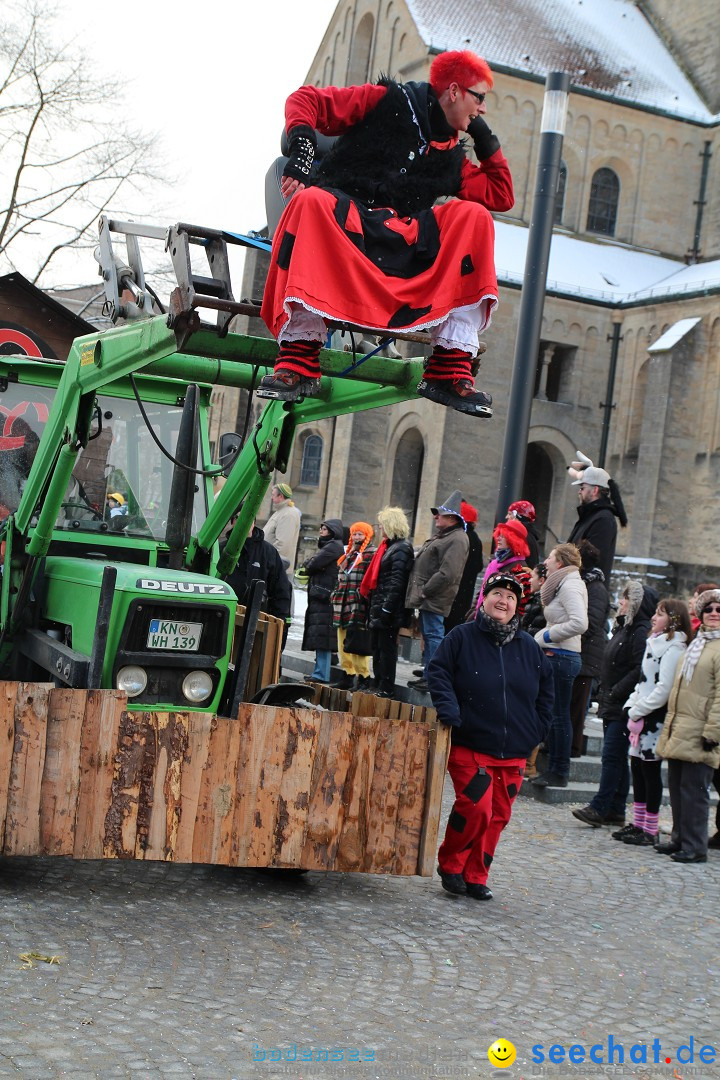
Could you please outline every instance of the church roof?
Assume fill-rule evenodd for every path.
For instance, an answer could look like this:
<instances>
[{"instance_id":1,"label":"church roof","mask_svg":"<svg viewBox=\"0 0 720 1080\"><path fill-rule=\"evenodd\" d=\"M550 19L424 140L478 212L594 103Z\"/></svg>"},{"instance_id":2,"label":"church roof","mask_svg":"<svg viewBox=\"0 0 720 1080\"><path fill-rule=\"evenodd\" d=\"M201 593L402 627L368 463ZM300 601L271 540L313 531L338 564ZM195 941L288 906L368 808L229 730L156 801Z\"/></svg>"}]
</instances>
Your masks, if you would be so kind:
<instances>
[{"instance_id":1,"label":"church roof","mask_svg":"<svg viewBox=\"0 0 720 1080\"><path fill-rule=\"evenodd\" d=\"M452 0L406 0L407 7L426 46L437 51L468 48L486 58L494 70L520 71L544 79L549 71L568 71L573 89L583 89L622 103L708 124L715 118L638 6L630 0Z\"/></svg>"},{"instance_id":2,"label":"church roof","mask_svg":"<svg viewBox=\"0 0 720 1080\"><path fill-rule=\"evenodd\" d=\"M632 249L608 240L590 240L554 233L552 238L546 288L548 294L576 297L580 300L621 307L651 300L673 299L720 291L720 260L688 265L680 261ZM509 286L522 284L529 230L522 226L495 219L495 258L498 282Z\"/></svg>"}]
</instances>

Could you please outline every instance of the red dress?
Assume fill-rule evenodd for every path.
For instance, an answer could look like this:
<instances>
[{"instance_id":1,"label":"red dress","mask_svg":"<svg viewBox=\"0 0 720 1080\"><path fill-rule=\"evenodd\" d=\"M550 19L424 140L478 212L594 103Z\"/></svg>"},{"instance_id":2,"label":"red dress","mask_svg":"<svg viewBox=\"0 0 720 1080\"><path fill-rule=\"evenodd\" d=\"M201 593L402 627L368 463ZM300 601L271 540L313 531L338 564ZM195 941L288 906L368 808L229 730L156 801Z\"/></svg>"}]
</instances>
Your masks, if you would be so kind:
<instances>
[{"instance_id":1,"label":"red dress","mask_svg":"<svg viewBox=\"0 0 720 1080\"><path fill-rule=\"evenodd\" d=\"M512 181L506 159L500 149L477 167L466 157L461 166L461 186L457 197L419 214L402 217L388 207L367 208L336 191L311 186L295 194L286 207L275 234L270 268L264 293L262 317L275 337L279 338L295 303L329 320L354 323L382 331L390 329L425 329L443 322L453 311L485 302L485 325L498 301L494 261L494 226L489 210L505 211L513 205ZM341 135L373 110L387 93L386 86L369 85L341 88L302 87L287 100L286 128L308 125L327 135ZM451 151L458 144L458 135L444 143L430 142L428 148Z\"/></svg>"}]
</instances>

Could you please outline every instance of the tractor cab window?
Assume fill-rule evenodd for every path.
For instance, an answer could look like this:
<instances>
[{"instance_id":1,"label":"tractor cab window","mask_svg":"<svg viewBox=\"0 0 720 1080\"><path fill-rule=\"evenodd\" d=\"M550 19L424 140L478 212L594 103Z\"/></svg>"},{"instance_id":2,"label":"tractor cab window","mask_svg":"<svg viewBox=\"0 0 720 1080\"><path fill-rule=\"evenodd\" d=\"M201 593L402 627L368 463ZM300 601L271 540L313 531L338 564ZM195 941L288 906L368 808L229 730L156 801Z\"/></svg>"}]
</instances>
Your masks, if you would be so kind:
<instances>
[{"instance_id":1,"label":"tractor cab window","mask_svg":"<svg viewBox=\"0 0 720 1080\"><path fill-rule=\"evenodd\" d=\"M93 437L79 455L56 526L65 530L120 532L126 536L151 538L161 541L165 539L174 464L160 450L139 413L135 401L99 396ZM182 412L181 408L173 405L144 402L148 419L159 441L170 455L174 456ZM194 485L192 532L196 533L207 515L204 486L197 476ZM201 468L199 456L194 468Z\"/></svg>"}]
</instances>

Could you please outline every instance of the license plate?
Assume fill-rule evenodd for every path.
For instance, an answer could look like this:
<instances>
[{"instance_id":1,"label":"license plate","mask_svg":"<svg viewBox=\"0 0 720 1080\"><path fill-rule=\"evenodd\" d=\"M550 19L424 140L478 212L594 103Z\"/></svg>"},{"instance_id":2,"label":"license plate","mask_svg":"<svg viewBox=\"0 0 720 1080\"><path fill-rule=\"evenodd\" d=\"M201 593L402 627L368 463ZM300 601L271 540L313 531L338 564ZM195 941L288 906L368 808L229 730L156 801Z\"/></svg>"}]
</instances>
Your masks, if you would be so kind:
<instances>
[{"instance_id":1,"label":"license plate","mask_svg":"<svg viewBox=\"0 0 720 1080\"><path fill-rule=\"evenodd\" d=\"M175 651L198 651L203 624L201 623L151 619L149 626L147 649L159 649Z\"/></svg>"}]
</instances>

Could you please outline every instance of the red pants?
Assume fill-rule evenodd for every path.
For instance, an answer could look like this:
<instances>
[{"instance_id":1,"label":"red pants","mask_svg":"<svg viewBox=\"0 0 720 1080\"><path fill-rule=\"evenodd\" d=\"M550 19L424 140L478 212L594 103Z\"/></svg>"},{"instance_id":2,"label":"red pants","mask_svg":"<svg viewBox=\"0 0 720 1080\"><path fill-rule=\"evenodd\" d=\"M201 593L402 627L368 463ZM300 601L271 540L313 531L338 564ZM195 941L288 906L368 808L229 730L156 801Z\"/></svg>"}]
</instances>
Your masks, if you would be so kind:
<instances>
[{"instance_id":1,"label":"red pants","mask_svg":"<svg viewBox=\"0 0 720 1080\"><path fill-rule=\"evenodd\" d=\"M448 768L455 790L455 801L448 822L444 840L439 850L439 866L444 873L460 873L467 883L485 884L501 833L510 820L514 801L521 786L525 759L499 760L461 746L453 746L449 757Z\"/></svg>"}]
</instances>

